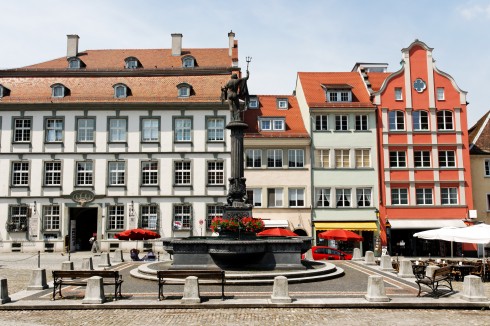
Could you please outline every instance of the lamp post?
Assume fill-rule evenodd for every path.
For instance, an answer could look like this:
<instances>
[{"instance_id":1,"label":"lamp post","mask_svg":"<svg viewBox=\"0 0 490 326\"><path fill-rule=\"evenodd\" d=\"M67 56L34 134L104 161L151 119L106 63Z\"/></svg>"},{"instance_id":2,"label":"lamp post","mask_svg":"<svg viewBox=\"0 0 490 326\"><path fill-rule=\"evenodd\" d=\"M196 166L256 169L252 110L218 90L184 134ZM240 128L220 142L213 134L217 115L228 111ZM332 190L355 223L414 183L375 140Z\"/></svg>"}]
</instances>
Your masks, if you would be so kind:
<instances>
[{"instance_id":1,"label":"lamp post","mask_svg":"<svg viewBox=\"0 0 490 326\"><path fill-rule=\"evenodd\" d=\"M385 223L387 239L388 254L391 254L391 225L388 219L388 217L386 217Z\"/></svg>"},{"instance_id":2,"label":"lamp post","mask_svg":"<svg viewBox=\"0 0 490 326\"><path fill-rule=\"evenodd\" d=\"M374 245L374 255L378 257L379 255L380 257L380 248L381 244L380 233L380 221L379 216L380 218L380 213L378 209L376 207L375 211L377 228L377 232L375 236Z\"/></svg>"}]
</instances>

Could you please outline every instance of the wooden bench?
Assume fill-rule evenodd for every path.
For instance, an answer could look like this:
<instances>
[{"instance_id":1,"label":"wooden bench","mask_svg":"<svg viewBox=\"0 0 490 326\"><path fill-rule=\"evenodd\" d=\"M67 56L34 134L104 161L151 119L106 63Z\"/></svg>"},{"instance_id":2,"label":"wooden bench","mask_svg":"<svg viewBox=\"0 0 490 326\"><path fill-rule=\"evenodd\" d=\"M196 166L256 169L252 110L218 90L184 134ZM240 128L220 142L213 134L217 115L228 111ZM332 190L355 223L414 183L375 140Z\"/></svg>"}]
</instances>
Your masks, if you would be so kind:
<instances>
[{"instance_id":1,"label":"wooden bench","mask_svg":"<svg viewBox=\"0 0 490 326\"><path fill-rule=\"evenodd\" d=\"M53 270L52 273L54 286L53 287L53 293L52 300L55 300L57 288L60 297L63 298L61 291L62 285L71 286L86 286L88 278L95 276L103 277L103 285L114 285L115 289L114 294L114 301L122 297L121 293L122 277L119 273L119 271L111 270Z\"/></svg>"},{"instance_id":2,"label":"wooden bench","mask_svg":"<svg viewBox=\"0 0 490 326\"><path fill-rule=\"evenodd\" d=\"M190 276L194 276L198 278L198 280L204 279L209 280L216 280L221 282L221 297L223 301L224 299L225 271L221 270L160 270L157 271L158 283L159 290L158 297L159 301L163 299L163 286L165 283L170 284L177 284L174 282L172 282L172 279L184 279Z\"/></svg>"},{"instance_id":3,"label":"wooden bench","mask_svg":"<svg viewBox=\"0 0 490 326\"><path fill-rule=\"evenodd\" d=\"M452 284L451 285L452 277L452 266L446 266L435 270L432 277L424 276L420 278L417 278L415 282L418 284L419 290L417 297L419 297L422 291L421 285L423 284L431 289L432 295L437 295L438 287L441 286L446 287L453 291ZM440 282L447 283L441 285Z\"/></svg>"}]
</instances>

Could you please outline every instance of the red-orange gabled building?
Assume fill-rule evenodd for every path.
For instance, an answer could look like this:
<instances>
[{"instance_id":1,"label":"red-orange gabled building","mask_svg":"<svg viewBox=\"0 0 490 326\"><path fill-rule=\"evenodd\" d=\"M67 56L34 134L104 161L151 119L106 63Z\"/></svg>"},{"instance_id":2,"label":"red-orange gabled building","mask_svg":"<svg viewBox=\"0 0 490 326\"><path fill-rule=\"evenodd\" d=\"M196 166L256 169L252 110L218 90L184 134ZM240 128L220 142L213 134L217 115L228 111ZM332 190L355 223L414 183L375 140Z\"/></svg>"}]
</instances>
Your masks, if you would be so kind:
<instances>
[{"instance_id":1,"label":"red-orange gabled building","mask_svg":"<svg viewBox=\"0 0 490 326\"><path fill-rule=\"evenodd\" d=\"M449 249L435 242L430 243L413 238L413 233L426 229L448 226L464 226L463 222L468 216L468 211L472 209L473 204L468 141L466 92L460 89L452 77L436 68L432 55L432 49L417 39L408 48L402 49L402 66L400 70L389 75L383 80L380 75L373 74L371 81L373 103L377 105L379 162L380 168L380 216L382 223L382 242L387 243L386 231L391 232L390 250L391 254L415 255L442 255L449 254ZM386 220L391 224L391 228L386 229Z\"/></svg>"},{"instance_id":2,"label":"red-orange gabled building","mask_svg":"<svg viewBox=\"0 0 490 326\"><path fill-rule=\"evenodd\" d=\"M244 120L249 126L244 135L245 161L245 172L248 200L254 207L254 216L264 219L266 227L278 227L287 228L299 235L311 235L311 208L310 199L311 195L310 164L310 138L305 128L296 97L289 95L259 95L251 97L251 102L249 108L244 115Z\"/></svg>"}]
</instances>

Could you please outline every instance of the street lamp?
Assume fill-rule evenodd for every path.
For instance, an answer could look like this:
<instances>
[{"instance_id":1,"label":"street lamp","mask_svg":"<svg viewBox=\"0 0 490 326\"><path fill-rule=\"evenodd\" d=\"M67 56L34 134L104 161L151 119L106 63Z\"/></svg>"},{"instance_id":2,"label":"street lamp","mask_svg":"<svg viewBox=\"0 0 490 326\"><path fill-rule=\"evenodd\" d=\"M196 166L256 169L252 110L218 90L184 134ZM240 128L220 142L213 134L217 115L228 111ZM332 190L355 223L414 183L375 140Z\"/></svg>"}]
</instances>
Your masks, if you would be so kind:
<instances>
[{"instance_id":1,"label":"street lamp","mask_svg":"<svg viewBox=\"0 0 490 326\"><path fill-rule=\"evenodd\" d=\"M391 225L388 219L388 217L386 217L385 223L387 239L388 253L389 254L391 254Z\"/></svg>"},{"instance_id":2,"label":"street lamp","mask_svg":"<svg viewBox=\"0 0 490 326\"><path fill-rule=\"evenodd\" d=\"M377 233L375 237L375 243L374 252L375 256L380 256L380 248L381 244L380 233L380 218L379 220L380 215L380 211L376 208L374 212L375 212L376 218L377 229Z\"/></svg>"}]
</instances>

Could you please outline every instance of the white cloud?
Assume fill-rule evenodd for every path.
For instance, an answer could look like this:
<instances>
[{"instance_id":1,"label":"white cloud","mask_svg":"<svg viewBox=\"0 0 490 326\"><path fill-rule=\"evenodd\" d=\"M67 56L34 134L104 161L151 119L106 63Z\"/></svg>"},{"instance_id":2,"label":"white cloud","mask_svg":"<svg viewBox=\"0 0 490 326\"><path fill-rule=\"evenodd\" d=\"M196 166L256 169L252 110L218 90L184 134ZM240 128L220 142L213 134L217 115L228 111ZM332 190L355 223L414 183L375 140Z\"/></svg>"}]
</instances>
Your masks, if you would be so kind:
<instances>
[{"instance_id":1,"label":"white cloud","mask_svg":"<svg viewBox=\"0 0 490 326\"><path fill-rule=\"evenodd\" d=\"M484 5L480 5L476 4L466 7L461 7L458 9L461 16L467 20L474 20L479 18L482 17L485 19L490 19L490 4Z\"/></svg>"}]
</instances>

